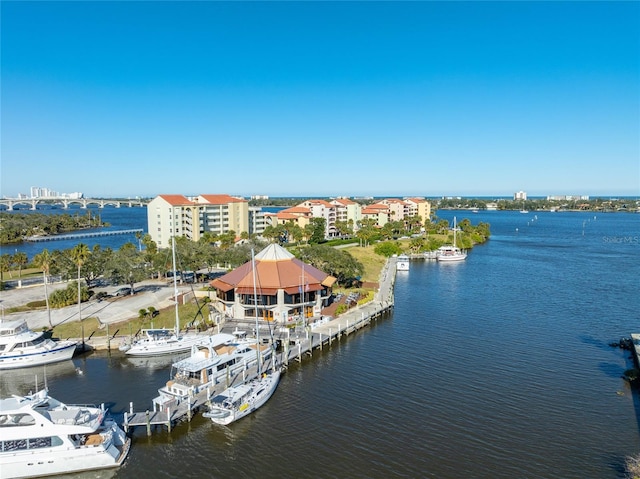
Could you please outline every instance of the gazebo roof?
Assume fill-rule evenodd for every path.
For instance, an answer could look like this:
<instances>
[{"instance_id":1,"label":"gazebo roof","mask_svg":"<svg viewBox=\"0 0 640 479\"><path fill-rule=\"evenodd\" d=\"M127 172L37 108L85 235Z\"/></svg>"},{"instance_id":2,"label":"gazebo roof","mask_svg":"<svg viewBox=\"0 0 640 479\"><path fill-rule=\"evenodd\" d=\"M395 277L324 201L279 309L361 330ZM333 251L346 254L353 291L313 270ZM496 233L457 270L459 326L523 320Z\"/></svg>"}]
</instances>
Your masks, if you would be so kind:
<instances>
[{"instance_id":1,"label":"gazebo roof","mask_svg":"<svg viewBox=\"0 0 640 479\"><path fill-rule=\"evenodd\" d=\"M312 266L304 263L284 248L274 243L268 246L254 256L256 275L256 289L263 294L274 294L278 289L283 289L291 295L298 291L300 287L304 287L305 291L316 291L333 285L337 279ZM240 293L248 294L253 291L254 285L253 262L249 261L232 271L212 281L210 286L223 291L228 291L235 288Z\"/></svg>"}]
</instances>

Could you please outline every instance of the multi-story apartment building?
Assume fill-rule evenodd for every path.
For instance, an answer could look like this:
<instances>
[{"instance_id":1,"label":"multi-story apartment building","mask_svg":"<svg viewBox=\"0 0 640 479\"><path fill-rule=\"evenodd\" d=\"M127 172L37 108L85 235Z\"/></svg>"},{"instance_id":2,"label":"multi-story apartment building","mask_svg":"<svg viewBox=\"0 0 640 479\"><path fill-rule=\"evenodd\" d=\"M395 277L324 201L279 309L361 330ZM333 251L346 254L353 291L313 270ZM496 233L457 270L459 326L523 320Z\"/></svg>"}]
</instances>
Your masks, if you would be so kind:
<instances>
[{"instance_id":1,"label":"multi-story apartment building","mask_svg":"<svg viewBox=\"0 0 640 479\"><path fill-rule=\"evenodd\" d=\"M419 216L423 224L427 220L431 218L431 203L423 198L412 197L414 198L408 198L404 201L410 206L408 208L409 216Z\"/></svg>"},{"instance_id":2,"label":"multi-story apartment building","mask_svg":"<svg viewBox=\"0 0 640 479\"><path fill-rule=\"evenodd\" d=\"M171 236L184 236L196 242L206 232L221 234L233 231L238 235L244 232L249 232L249 217L248 202L242 198L238 198L227 195L203 195L193 198L188 198L182 195L160 195L152 200L147 206L148 231L153 241L161 248L170 247Z\"/></svg>"},{"instance_id":3,"label":"multi-story apartment building","mask_svg":"<svg viewBox=\"0 0 640 479\"><path fill-rule=\"evenodd\" d=\"M362 206L358 203L347 198L337 198L330 201L331 204L335 206L336 210L336 221L346 223L351 226L354 232L357 232L362 220Z\"/></svg>"},{"instance_id":4,"label":"multi-story apartment building","mask_svg":"<svg viewBox=\"0 0 640 479\"><path fill-rule=\"evenodd\" d=\"M201 195L189 198L182 195L161 195L153 199L149 204L147 210L149 235L160 248L170 247L171 236L183 236L197 242L205 232L220 234L234 231L238 237L244 232L251 234L261 234L267 225L275 226L293 222L303 229L311 222L312 218L325 218L325 237L330 238L340 235L335 222L347 222L356 233L364 219L372 219L375 226L381 227L390 221L400 221L407 217L420 216L423 223L431 214L430 203L421 198L397 199L387 199L371 205L364 206L345 198L338 198L330 201L313 199L307 200L294 207L285 209L277 213L266 213L257 207L249 207L246 199L224 195Z\"/></svg>"},{"instance_id":5,"label":"multi-story apartment building","mask_svg":"<svg viewBox=\"0 0 640 479\"><path fill-rule=\"evenodd\" d=\"M337 231L335 227L336 217L336 206L325 200L317 200L314 199L308 200L298 205L297 207L308 208L312 218L325 218L325 232L324 236L327 238L335 237L337 235Z\"/></svg>"}]
</instances>

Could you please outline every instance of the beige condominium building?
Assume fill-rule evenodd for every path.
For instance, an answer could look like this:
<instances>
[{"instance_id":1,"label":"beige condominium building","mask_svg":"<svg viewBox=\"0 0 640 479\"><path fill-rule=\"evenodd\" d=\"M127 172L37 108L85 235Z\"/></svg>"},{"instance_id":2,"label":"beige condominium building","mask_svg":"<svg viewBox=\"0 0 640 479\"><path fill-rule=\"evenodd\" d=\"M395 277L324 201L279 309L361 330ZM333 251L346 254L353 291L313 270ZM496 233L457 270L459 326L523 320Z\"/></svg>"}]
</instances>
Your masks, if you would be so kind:
<instances>
[{"instance_id":1,"label":"beige condominium building","mask_svg":"<svg viewBox=\"0 0 640 479\"><path fill-rule=\"evenodd\" d=\"M171 236L183 236L197 242L205 232L221 234L233 231L239 236L243 232L249 232L249 209L247 200L224 194L216 195L201 195L189 198L182 195L159 195L150 202L147 208L148 230L152 240L161 248L171 247Z\"/></svg>"}]
</instances>

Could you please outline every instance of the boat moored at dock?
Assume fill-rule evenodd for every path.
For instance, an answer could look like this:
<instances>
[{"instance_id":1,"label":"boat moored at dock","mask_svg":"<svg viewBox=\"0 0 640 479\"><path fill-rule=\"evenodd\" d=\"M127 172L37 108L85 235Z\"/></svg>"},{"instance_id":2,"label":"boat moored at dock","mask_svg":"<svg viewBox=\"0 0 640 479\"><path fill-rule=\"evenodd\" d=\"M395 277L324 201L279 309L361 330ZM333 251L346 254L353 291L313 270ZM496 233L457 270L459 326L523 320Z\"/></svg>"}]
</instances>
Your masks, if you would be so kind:
<instances>
[{"instance_id":1,"label":"boat moored at dock","mask_svg":"<svg viewBox=\"0 0 640 479\"><path fill-rule=\"evenodd\" d=\"M227 425L244 417L250 414L265 404L275 391L280 380L281 370L277 369L239 385L230 387L210 399L209 408L207 412L203 413L203 416L211 419L214 423L222 425Z\"/></svg>"},{"instance_id":2,"label":"boat moored at dock","mask_svg":"<svg viewBox=\"0 0 640 479\"><path fill-rule=\"evenodd\" d=\"M131 440L108 414L104 406L71 405L65 404L49 396L46 388L32 395L24 396L14 396L0 400L0 479L14 479L47 476L57 476L69 473L119 467L128 456Z\"/></svg>"},{"instance_id":3,"label":"boat moored at dock","mask_svg":"<svg viewBox=\"0 0 640 479\"><path fill-rule=\"evenodd\" d=\"M397 271L408 271L410 267L410 259L408 255L404 254L400 254L397 258L396 267Z\"/></svg>"},{"instance_id":4,"label":"boat moored at dock","mask_svg":"<svg viewBox=\"0 0 640 479\"><path fill-rule=\"evenodd\" d=\"M258 352L256 342L245 338L243 332L238 332L234 335L225 333L216 334L208 337L208 342L194 345L190 356L174 363L172 367L171 378L164 386L159 389L159 396L153 399L154 410L165 411L169 409L173 410L181 403L208 389L220 384L230 385L233 378L258 364L258 357L261 356L260 361L265 361L271 357L272 349L270 345L259 345Z\"/></svg>"},{"instance_id":5,"label":"boat moored at dock","mask_svg":"<svg viewBox=\"0 0 640 479\"><path fill-rule=\"evenodd\" d=\"M0 370L37 366L71 359L76 351L77 342L72 340L55 341L46 337L44 332L36 332L28 328L26 321L22 319L14 320L0 320Z\"/></svg>"}]
</instances>

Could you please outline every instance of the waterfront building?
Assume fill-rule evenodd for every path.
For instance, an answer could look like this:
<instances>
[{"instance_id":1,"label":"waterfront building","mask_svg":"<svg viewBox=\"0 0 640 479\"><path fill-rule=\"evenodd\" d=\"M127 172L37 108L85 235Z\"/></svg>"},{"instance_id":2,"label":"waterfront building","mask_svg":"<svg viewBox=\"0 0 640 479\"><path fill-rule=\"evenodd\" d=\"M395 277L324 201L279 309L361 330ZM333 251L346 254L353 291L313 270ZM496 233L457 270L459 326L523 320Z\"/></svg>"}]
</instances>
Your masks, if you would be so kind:
<instances>
[{"instance_id":1,"label":"waterfront building","mask_svg":"<svg viewBox=\"0 0 640 479\"><path fill-rule=\"evenodd\" d=\"M390 221L390 211L388 205L380 203L369 205L362 207L362 220L372 220L374 226L381 228Z\"/></svg>"},{"instance_id":2,"label":"waterfront building","mask_svg":"<svg viewBox=\"0 0 640 479\"><path fill-rule=\"evenodd\" d=\"M255 321L257 315L259 319L271 321L277 324L289 324L320 316L323 307L327 306L336 278L310 265L304 263L278 244L273 243L255 255L254 261L250 261L230 272L210 282L212 288L211 307L217 312L234 319Z\"/></svg>"},{"instance_id":3,"label":"waterfront building","mask_svg":"<svg viewBox=\"0 0 640 479\"><path fill-rule=\"evenodd\" d=\"M320 200L310 199L312 200L307 200L297 206L303 208L308 208L312 218L321 218L325 219L325 230L324 234L325 238L331 238L337 236L337 230L335 226L336 218L336 206L325 200Z\"/></svg>"},{"instance_id":4,"label":"waterfront building","mask_svg":"<svg viewBox=\"0 0 640 479\"><path fill-rule=\"evenodd\" d=\"M276 213L267 215L267 223L274 227L292 222L303 229L309 224L312 217L311 210L305 207L296 206L296 207L287 208Z\"/></svg>"},{"instance_id":5,"label":"waterfront building","mask_svg":"<svg viewBox=\"0 0 640 479\"><path fill-rule=\"evenodd\" d=\"M182 195L159 195L150 202L147 208L148 232L154 242L161 248L167 248L171 246L171 236L183 236L193 241L198 241L205 232L216 234L223 234L233 230L237 235L249 231L249 217L248 202L242 198L222 194L220 195L202 195L192 198L188 198Z\"/></svg>"},{"instance_id":6,"label":"waterfront building","mask_svg":"<svg viewBox=\"0 0 640 479\"><path fill-rule=\"evenodd\" d=\"M336 207L336 222L344 222L352 226L354 232L357 232L362 220L362 208L360 204L347 198L342 198L331 199L330 203Z\"/></svg>"},{"instance_id":7,"label":"waterfront building","mask_svg":"<svg viewBox=\"0 0 640 479\"><path fill-rule=\"evenodd\" d=\"M431 204L422 198L394 199L386 199L372 205L363 206L357 202L344 198L337 198L330 201L319 199L308 199L293 207L284 209L276 213L265 212L259 207L249 207L246 199L222 194L188 197L179 195L159 195L150 202L147 208L148 232L154 242L161 248L170 247L171 236L182 236L197 242L204 233L223 234L233 230L238 237L244 232L254 235L261 235L267 226L274 227L292 222L304 230L313 218L323 218L325 222L324 238L333 238L339 236L340 232L336 226L336 222L348 223L356 233L364 219L372 219L375 226L381 227L390 221L401 221L406 218L419 216L423 222L431 216Z\"/></svg>"},{"instance_id":8,"label":"waterfront building","mask_svg":"<svg viewBox=\"0 0 640 479\"><path fill-rule=\"evenodd\" d=\"M514 193L513 197L514 201L521 200L519 201L523 201L527 200L527 193L523 191L519 191L515 193Z\"/></svg>"}]
</instances>

